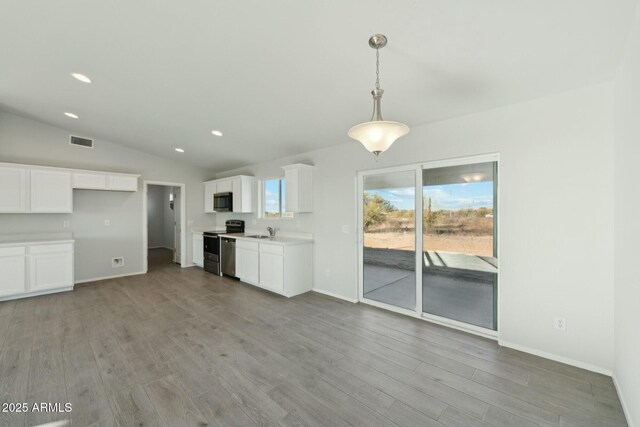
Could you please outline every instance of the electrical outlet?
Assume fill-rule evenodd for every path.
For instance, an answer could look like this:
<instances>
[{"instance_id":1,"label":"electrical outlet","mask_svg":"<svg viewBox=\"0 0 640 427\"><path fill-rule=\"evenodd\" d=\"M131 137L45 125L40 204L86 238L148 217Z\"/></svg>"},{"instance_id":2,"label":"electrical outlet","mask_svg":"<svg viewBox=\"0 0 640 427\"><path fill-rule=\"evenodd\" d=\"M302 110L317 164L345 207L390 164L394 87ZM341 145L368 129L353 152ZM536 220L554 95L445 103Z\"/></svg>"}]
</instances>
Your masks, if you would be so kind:
<instances>
[{"instance_id":1,"label":"electrical outlet","mask_svg":"<svg viewBox=\"0 0 640 427\"><path fill-rule=\"evenodd\" d=\"M347 234L349 233L350 229L349 230L349 225L345 224L346 225L342 225L342 233Z\"/></svg>"},{"instance_id":2,"label":"electrical outlet","mask_svg":"<svg viewBox=\"0 0 640 427\"><path fill-rule=\"evenodd\" d=\"M324 273L327 278L331 276L331 270L328 268L326 268Z\"/></svg>"},{"instance_id":3,"label":"electrical outlet","mask_svg":"<svg viewBox=\"0 0 640 427\"><path fill-rule=\"evenodd\" d=\"M112 267L115 268L123 267L125 265L123 257L115 257L117 258L112 258Z\"/></svg>"},{"instance_id":4,"label":"electrical outlet","mask_svg":"<svg viewBox=\"0 0 640 427\"><path fill-rule=\"evenodd\" d=\"M67 220L66 220L64 221L63 222L63 228L69 228L70 224L71 223Z\"/></svg>"},{"instance_id":5,"label":"electrical outlet","mask_svg":"<svg viewBox=\"0 0 640 427\"><path fill-rule=\"evenodd\" d=\"M104 221L104 225L106 226L110 226L110 221L109 219L105 219Z\"/></svg>"},{"instance_id":6,"label":"electrical outlet","mask_svg":"<svg viewBox=\"0 0 640 427\"><path fill-rule=\"evenodd\" d=\"M554 320L554 328L561 331L566 331L566 319L563 317L555 317Z\"/></svg>"}]
</instances>

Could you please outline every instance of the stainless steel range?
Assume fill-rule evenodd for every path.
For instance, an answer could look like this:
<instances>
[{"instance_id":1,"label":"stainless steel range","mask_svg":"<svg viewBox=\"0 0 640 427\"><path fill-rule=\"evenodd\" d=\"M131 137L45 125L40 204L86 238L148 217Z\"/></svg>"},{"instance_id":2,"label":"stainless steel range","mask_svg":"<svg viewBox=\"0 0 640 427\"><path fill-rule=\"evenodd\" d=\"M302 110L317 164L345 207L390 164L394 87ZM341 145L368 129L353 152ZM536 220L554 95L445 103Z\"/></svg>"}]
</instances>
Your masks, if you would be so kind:
<instances>
[{"instance_id":1,"label":"stainless steel range","mask_svg":"<svg viewBox=\"0 0 640 427\"><path fill-rule=\"evenodd\" d=\"M203 233L204 271L219 275L223 272L220 265L225 265L224 274L235 275L235 250L231 251L226 244L224 252L222 249L220 234L239 233L244 233L245 227L244 221L240 220L227 220L225 223L226 231L212 231ZM233 272L229 267L233 264ZM224 259L225 254L227 259Z\"/></svg>"}]
</instances>

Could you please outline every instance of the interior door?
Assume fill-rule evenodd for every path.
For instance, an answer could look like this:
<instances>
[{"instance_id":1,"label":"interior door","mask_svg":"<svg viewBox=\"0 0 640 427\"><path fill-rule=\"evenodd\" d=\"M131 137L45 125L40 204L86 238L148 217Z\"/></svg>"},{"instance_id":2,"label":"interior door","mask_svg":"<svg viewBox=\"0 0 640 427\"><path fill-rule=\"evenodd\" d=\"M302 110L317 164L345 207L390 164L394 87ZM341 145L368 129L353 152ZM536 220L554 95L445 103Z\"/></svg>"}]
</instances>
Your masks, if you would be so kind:
<instances>
[{"instance_id":1,"label":"interior door","mask_svg":"<svg viewBox=\"0 0 640 427\"><path fill-rule=\"evenodd\" d=\"M362 177L361 210L362 238L362 277L361 298L412 311L416 311L416 219L415 215L416 197L415 193L416 181L416 169L397 172L367 174Z\"/></svg>"}]
</instances>

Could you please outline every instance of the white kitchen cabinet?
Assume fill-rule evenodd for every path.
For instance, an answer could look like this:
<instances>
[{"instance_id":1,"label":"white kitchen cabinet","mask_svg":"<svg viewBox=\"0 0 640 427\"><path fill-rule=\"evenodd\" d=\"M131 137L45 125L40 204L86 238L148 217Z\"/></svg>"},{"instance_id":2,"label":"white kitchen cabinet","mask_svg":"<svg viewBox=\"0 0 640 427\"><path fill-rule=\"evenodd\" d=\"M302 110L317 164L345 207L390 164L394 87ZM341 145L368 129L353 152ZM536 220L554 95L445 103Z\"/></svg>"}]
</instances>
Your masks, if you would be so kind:
<instances>
[{"instance_id":1,"label":"white kitchen cabinet","mask_svg":"<svg viewBox=\"0 0 640 427\"><path fill-rule=\"evenodd\" d=\"M259 283L259 246L257 242L249 242L241 240L236 240L236 275L241 281L255 285Z\"/></svg>"},{"instance_id":2,"label":"white kitchen cabinet","mask_svg":"<svg viewBox=\"0 0 640 427\"><path fill-rule=\"evenodd\" d=\"M42 245L29 247L29 252L30 258L29 263L30 269L29 292L35 292L59 288L67 288L73 286L73 245L69 243L56 244Z\"/></svg>"},{"instance_id":3,"label":"white kitchen cabinet","mask_svg":"<svg viewBox=\"0 0 640 427\"><path fill-rule=\"evenodd\" d=\"M232 178L233 208L233 213L249 213L253 212L252 201L252 194L254 182L254 178L250 176L237 176Z\"/></svg>"},{"instance_id":4,"label":"white kitchen cabinet","mask_svg":"<svg viewBox=\"0 0 640 427\"><path fill-rule=\"evenodd\" d=\"M259 283L260 287L279 293L284 293L284 259L283 255L279 255L271 252L265 251L261 248L259 260Z\"/></svg>"},{"instance_id":5,"label":"white kitchen cabinet","mask_svg":"<svg viewBox=\"0 0 640 427\"><path fill-rule=\"evenodd\" d=\"M217 190L217 186L216 181L210 181L204 183L204 209L205 213L214 213L214 195Z\"/></svg>"},{"instance_id":6,"label":"white kitchen cabinet","mask_svg":"<svg viewBox=\"0 0 640 427\"><path fill-rule=\"evenodd\" d=\"M107 177L107 190L116 191L130 191L134 192L138 190L138 175L110 174Z\"/></svg>"},{"instance_id":7,"label":"white kitchen cabinet","mask_svg":"<svg viewBox=\"0 0 640 427\"><path fill-rule=\"evenodd\" d=\"M217 183L217 188L216 193L221 193L232 192L232 180L230 179L224 179L222 180L218 180Z\"/></svg>"},{"instance_id":8,"label":"white kitchen cabinet","mask_svg":"<svg viewBox=\"0 0 640 427\"><path fill-rule=\"evenodd\" d=\"M204 267L204 262L203 239L203 233L192 233L192 263L200 267Z\"/></svg>"},{"instance_id":9,"label":"white kitchen cabinet","mask_svg":"<svg viewBox=\"0 0 640 427\"><path fill-rule=\"evenodd\" d=\"M28 189L27 184L28 170L23 168L10 167L0 166L0 212L5 213L22 213L27 211L27 197Z\"/></svg>"},{"instance_id":10,"label":"white kitchen cabinet","mask_svg":"<svg viewBox=\"0 0 640 427\"><path fill-rule=\"evenodd\" d=\"M71 173L73 176L72 185L74 189L88 189L99 190L122 191L130 191L134 192L138 190L138 175L118 174L113 174L88 171L80 171Z\"/></svg>"},{"instance_id":11,"label":"white kitchen cabinet","mask_svg":"<svg viewBox=\"0 0 640 427\"><path fill-rule=\"evenodd\" d=\"M83 189L121 191L137 191L139 175L83 170L79 170L49 167L6 163L0 163L0 213L71 213L73 209L73 189Z\"/></svg>"},{"instance_id":12,"label":"white kitchen cabinet","mask_svg":"<svg viewBox=\"0 0 640 427\"><path fill-rule=\"evenodd\" d=\"M72 195L71 172L53 169L32 169L30 173L30 212L39 213L72 213Z\"/></svg>"},{"instance_id":13,"label":"white kitchen cabinet","mask_svg":"<svg viewBox=\"0 0 640 427\"><path fill-rule=\"evenodd\" d=\"M0 297L22 293L26 292L26 256L25 252L26 248L22 247L6 247L0 248Z\"/></svg>"},{"instance_id":14,"label":"white kitchen cabinet","mask_svg":"<svg viewBox=\"0 0 640 427\"><path fill-rule=\"evenodd\" d=\"M300 213L309 212L313 212L313 187L312 176L313 166L302 164L293 164L283 167L285 174L285 193L286 211Z\"/></svg>"},{"instance_id":15,"label":"white kitchen cabinet","mask_svg":"<svg viewBox=\"0 0 640 427\"><path fill-rule=\"evenodd\" d=\"M49 237L44 238L38 234L35 238L9 243L0 243L0 300L23 298L43 294L71 290L74 284L73 249L73 240L61 239L50 240Z\"/></svg>"},{"instance_id":16,"label":"white kitchen cabinet","mask_svg":"<svg viewBox=\"0 0 640 427\"><path fill-rule=\"evenodd\" d=\"M237 213L249 213L253 212L252 198L254 181L254 177L241 175L242 176L235 176L222 179L204 182L204 208L205 213L215 213L213 200L215 193L221 193L232 192L232 212Z\"/></svg>"},{"instance_id":17,"label":"white kitchen cabinet","mask_svg":"<svg viewBox=\"0 0 640 427\"><path fill-rule=\"evenodd\" d=\"M103 190L107 190L107 175L102 173L96 172L92 172L89 171L85 172L74 172L72 175L72 185L74 189L84 189Z\"/></svg>"}]
</instances>

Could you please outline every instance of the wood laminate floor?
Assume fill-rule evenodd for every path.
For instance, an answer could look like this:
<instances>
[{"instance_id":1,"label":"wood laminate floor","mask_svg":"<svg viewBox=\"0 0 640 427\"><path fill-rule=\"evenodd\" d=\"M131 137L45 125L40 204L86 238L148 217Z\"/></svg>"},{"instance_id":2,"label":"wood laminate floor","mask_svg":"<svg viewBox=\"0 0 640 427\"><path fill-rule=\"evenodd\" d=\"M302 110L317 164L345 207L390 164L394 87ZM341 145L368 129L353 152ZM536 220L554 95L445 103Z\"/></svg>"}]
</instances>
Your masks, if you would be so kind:
<instances>
[{"instance_id":1,"label":"wood laminate floor","mask_svg":"<svg viewBox=\"0 0 640 427\"><path fill-rule=\"evenodd\" d=\"M218 426L295 425L326 426L626 426L615 388L608 377L497 346L494 342L360 304L354 304L311 293L288 299L194 268L182 269L158 256L147 274L77 286L73 292L0 303L0 403L72 403L72 412L0 413L0 425L35 425L66 420L75 426Z\"/></svg>"}]
</instances>

